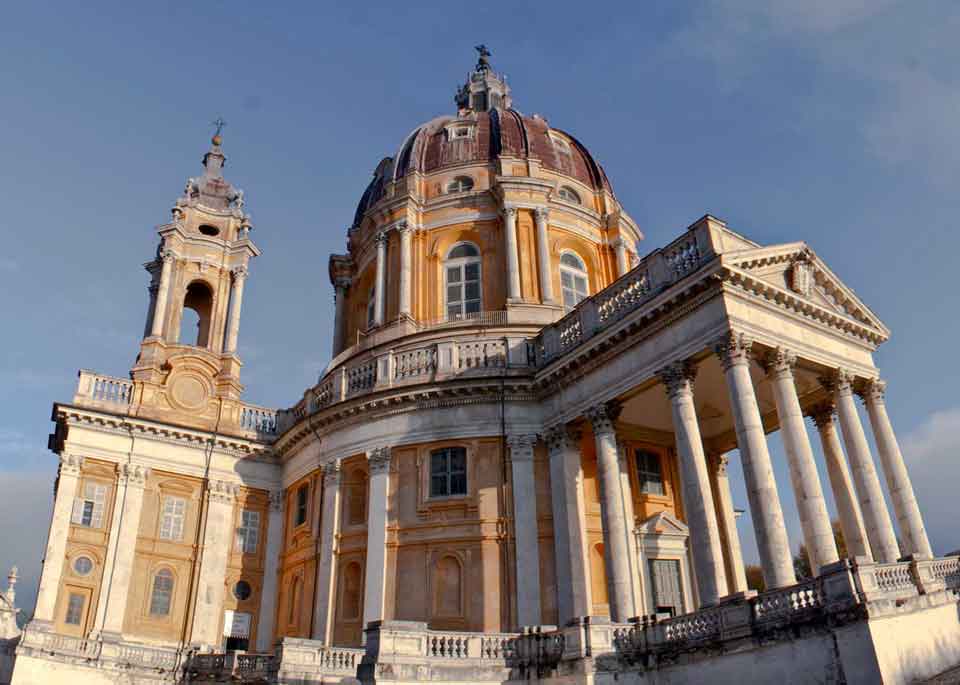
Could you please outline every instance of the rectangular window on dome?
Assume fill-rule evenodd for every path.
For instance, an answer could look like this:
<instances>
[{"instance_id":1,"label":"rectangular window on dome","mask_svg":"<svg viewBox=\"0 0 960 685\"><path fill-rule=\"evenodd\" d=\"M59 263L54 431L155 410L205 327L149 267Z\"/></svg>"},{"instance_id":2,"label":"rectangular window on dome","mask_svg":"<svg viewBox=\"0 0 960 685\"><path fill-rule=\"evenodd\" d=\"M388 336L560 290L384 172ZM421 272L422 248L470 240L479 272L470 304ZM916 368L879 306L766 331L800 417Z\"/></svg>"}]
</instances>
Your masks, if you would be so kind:
<instances>
[{"instance_id":1,"label":"rectangular window on dome","mask_svg":"<svg viewBox=\"0 0 960 685\"><path fill-rule=\"evenodd\" d=\"M463 318L467 315L479 313L481 309L481 294L480 265L479 261L459 264L455 266L448 266L446 270L447 282L446 286L447 316L449 320L455 320Z\"/></svg>"},{"instance_id":2,"label":"rectangular window on dome","mask_svg":"<svg viewBox=\"0 0 960 685\"><path fill-rule=\"evenodd\" d=\"M636 450L636 456L638 477L641 493L645 494L664 495L664 488L661 461L657 453L645 450Z\"/></svg>"},{"instance_id":3,"label":"rectangular window on dome","mask_svg":"<svg viewBox=\"0 0 960 685\"><path fill-rule=\"evenodd\" d=\"M433 451L431 455L430 470L430 497L438 497L467 495L466 457L466 449L462 447L451 447Z\"/></svg>"}]
</instances>

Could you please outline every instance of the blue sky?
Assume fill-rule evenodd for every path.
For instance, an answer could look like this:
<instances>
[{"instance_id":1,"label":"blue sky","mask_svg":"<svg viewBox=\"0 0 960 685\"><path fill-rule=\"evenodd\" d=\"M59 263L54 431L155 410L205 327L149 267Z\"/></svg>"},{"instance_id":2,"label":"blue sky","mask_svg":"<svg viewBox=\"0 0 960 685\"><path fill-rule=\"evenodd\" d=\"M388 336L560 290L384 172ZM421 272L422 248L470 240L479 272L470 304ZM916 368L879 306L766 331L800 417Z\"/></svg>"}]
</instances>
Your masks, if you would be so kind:
<instances>
[{"instance_id":1,"label":"blue sky","mask_svg":"<svg viewBox=\"0 0 960 685\"><path fill-rule=\"evenodd\" d=\"M647 234L647 250L665 243L707 211L762 244L806 240L894 331L876 359L889 384L888 400L936 552L960 547L956 525L958 384L957 194L954 188L960 167L960 86L954 65L960 62L960 7L954 3L851 0L718 0L714 2L578 3L282 3L12 3L0 12L0 239L0 309L6 322L0 364L0 515L4 523L0 573L15 562L22 568L21 604L31 606L48 522L56 457L45 450L52 401L71 399L78 367L124 376L135 356L147 305L147 275L141 266L156 250L155 225L164 222L187 177L196 175L217 114L225 117L226 176L244 190L262 252L247 282L240 342L248 400L267 405L290 406L329 359L333 307L325 260L331 251L342 251L357 200L375 167L419 122L452 110L454 89L474 63L473 44L490 45L494 67L510 76L516 106L578 136L604 165L619 198ZM778 435L769 438L793 546L800 543L798 524ZM757 555L748 518L739 523L746 556ZM745 507L738 461L732 466L734 498Z\"/></svg>"}]
</instances>

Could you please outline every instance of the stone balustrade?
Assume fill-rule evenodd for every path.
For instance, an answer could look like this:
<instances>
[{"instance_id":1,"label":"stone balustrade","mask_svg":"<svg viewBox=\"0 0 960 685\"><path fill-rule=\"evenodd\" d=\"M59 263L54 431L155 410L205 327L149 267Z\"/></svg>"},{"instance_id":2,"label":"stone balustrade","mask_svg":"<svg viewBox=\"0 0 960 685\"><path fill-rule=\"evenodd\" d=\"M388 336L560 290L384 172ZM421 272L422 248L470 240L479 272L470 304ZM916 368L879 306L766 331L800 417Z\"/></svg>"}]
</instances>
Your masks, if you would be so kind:
<instances>
[{"instance_id":1,"label":"stone balustrade","mask_svg":"<svg viewBox=\"0 0 960 685\"><path fill-rule=\"evenodd\" d=\"M254 431L261 436L275 436L278 432L278 414L277 410L244 403L240 408L239 421L240 427L246 430Z\"/></svg>"},{"instance_id":2,"label":"stone balustrade","mask_svg":"<svg viewBox=\"0 0 960 685\"><path fill-rule=\"evenodd\" d=\"M314 640L286 637L279 642L276 652L276 663L282 677L289 678L296 677L296 674L314 674L320 676L354 676L366 650L359 648L331 647Z\"/></svg>"},{"instance_id":3,"label":"stone balustrade","mask_svg":"<svg viewBox=\"0 0 960 685\"><path fill-rule=\"evenodd\" d=\"M133 380L98 374L92 371L82 369L78 373L78 384L73 403L79 405L92 405L96 406L109 405L119 408L126 408L131 402L133 391Z\"/></svg>"}]
</instances>

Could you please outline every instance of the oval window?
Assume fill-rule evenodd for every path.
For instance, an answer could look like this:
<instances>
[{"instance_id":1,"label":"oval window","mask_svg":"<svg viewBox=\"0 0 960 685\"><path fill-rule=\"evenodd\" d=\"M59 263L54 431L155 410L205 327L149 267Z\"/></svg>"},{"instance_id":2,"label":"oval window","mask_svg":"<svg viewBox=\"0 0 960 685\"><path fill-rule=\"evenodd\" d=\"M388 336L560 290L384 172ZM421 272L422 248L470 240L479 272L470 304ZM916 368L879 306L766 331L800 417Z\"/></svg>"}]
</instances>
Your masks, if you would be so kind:
<instances>
[{"instance_id":1,"label":"oval window","mask_svg":"<svg viewBox=\"0 0 960 685\"><path fill-rule=\"evenodd\" d=\"M85 556L81 556L76 558L73 564L73 569L78 575L85 576L91 572L93 568L93 564L92 560Z\"/></svg>"},{"instance_id":2,"label":"oval window","mask_svg":"<svg viewBox=\"0 0 960 685\"><path fill-rule=\"evenodd\" d=\"M240 580L235 585L233 591L236 598L242 601L248 599L252 593L252 589L249 583L244 580Z\"/></svg>"},{"instance_id":3,"label":"oval window","mask_svg":"<svg viewBox=\"0 0 960 685\"><path fill-rule=\"evenodd\" d=\"M207 224L202 224L204 225L200 225L198 230L205 235L214 237L220 234L220 230L215 226Z\"/></svg>"}]
</instances>

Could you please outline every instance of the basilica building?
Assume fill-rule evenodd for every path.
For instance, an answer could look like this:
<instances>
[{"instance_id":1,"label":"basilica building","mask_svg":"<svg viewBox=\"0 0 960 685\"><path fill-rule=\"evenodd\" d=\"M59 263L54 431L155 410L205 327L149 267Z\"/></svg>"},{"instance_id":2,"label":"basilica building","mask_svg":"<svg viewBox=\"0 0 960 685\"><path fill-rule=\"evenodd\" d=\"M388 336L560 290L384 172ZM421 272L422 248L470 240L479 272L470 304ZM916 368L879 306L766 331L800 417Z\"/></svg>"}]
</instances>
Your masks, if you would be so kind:
<instances>
[{"instance_id":1,"label":"basilica building","mask_svg":"<svg viewBox=\"0 0 960 685\"><path fill-rule=\"evenodd\" d=\"M141 345L127 377L81 370L74 398L54 404L50 448L61 460L36 609L17 646L12 683L210 682L593 682L668 683L721 682L907 682L960 664L959 558L935 559L884 399L885 384L872 356L890 333L872 310L802 241L763 247L707 214L665 246L649 249L599 162L574 135L514 108L511 89L480 48L480 60L455 95L452 111L415 127L376 168L346 232L347 250L328 259L334 297L333 357L322 375L286 408L261 407L245 400L238 349L244 290L259 256L244 194L226 179L224 142L219 131L158 232L157 252L145 264L150 295ZM747 586L734 505L749 507L766 588L759 594ZM787 496L799 509L802 539L788 539L781 502ZM782 440L790 482L776 482L768 445ZM803 542L814 576L796 578L791 551ZM849 558L839 557L826 497L834 501ZM742 469L749 502L732 501L729 468ZM819 478L813 442L819 442L829 480Z\"/></svg>"}]
</instances>

